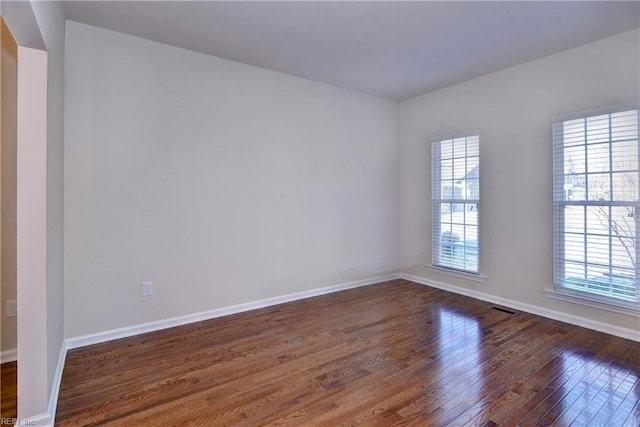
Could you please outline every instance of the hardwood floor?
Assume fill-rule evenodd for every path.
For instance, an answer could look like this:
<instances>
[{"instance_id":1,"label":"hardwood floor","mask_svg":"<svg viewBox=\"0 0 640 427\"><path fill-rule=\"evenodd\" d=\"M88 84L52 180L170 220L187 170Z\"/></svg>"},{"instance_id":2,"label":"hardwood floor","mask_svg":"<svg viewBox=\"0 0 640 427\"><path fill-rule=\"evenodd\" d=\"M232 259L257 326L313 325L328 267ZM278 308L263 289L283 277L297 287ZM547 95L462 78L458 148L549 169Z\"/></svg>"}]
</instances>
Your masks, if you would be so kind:
<instances>
[{"instance_id":1,"label":"hardwood floor","mask_svg":"<svg viewBox=\"0 0 640 427\"><path fill-rule=\"evenodd\" d=\"M460 426L464 425L505 426L561 425L640 426L640 348L638 343L524 313L510 314L496 310L488 303L401 280L378 284L69 351L59 397L56 425L144 426L291 425L397 425Z\"/></svg>"},{"instance_id":2,"label":"hardwood floor","mask_svg":"<svg viewBox=\"0 0 640 427\"><path fill-rule=\"evenodd\" d=\"M0 425L4 425L9 424L4 420L17 418L17 361L0 364L0 421Z\"/></svg>"}]
</instances>

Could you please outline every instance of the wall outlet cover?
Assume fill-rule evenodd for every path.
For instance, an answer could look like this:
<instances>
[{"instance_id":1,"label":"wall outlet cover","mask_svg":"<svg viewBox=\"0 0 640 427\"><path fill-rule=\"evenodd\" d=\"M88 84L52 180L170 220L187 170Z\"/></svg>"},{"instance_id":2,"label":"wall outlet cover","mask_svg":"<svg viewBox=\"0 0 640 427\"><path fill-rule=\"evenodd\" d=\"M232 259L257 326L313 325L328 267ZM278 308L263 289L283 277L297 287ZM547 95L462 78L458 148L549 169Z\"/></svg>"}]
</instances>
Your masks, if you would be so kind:
<instances>
[{"instance_id":1,"label":"wall outlet cover","mask_svg":"<svg viewBox=\"0 0 640 427\"><path fill-rule=\"evenodd\" d=\"M6 317L9 318L17 317L17 301L15 300L7 300L6 303Z\"/></svg>"},{"instance_id":2,"label":"wall outlet cover","mask_svg":"<svg viewBox=\"0 0 640 427\"><path fill-rule=\"evenodd\" d=\"M153 288L153 283L152 281L148 281L146 282L142 282L142 295L143 297L147 297L152 296L154 291Z\"/></svg>"}]
</instances>

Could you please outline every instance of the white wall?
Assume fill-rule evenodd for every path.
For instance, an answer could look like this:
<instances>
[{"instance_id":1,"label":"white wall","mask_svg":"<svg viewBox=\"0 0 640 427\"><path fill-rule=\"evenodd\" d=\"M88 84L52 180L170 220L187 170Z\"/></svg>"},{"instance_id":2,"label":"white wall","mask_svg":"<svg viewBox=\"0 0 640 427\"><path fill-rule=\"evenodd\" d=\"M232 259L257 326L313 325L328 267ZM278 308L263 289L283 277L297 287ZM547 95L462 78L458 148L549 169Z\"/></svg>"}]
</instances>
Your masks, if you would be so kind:
<instances>
[{"instance_id":1,"label":"white wall","mask_svg":"<svg viewBox=\"0 0 640 427\"><path fill-rule=\"evenodd\" d=\"M48 58L47 85L47 281L47 377L48 391L52 388L63 341L63 188L64 102L64 58L65 20L60 3L53 1L38 1L32 3L34 13L47 49Z\"/></svg>"},{"instance_id":2,"label":"white wall","mask_svg":"<svg viewBox=\"0 0 640 427\"><path fill-rule=\"evenodd\" d=\"M1 121L0 176L0 200L0 316L0 351L2 362L14 359L17 345L17 318L6 318L6 301L15 300L17 295L16 274L16 156L17 143L17 54L18 46L3 18L1 39L2 49L0 62L1 78L1 98L0 117Z\"/></svg>"},{"instance_id":3,"label":"white wall","mask_svg":"<svg viewBox=\"0 0 640 427\"><path fill-rule=\"evenodd\" d=\"M64 212L65 337L73 337L359 279L391 271L399 259L406 273L631 330L639 328L636 318L549 299L541 291L552 286L551 122L553 115L636 99L639 95L639 31L632 31L431 93L399 104L69 21L67 28L65 95ZM481 271L489 277L483 285L429 272L423 266L430 261L429 136L476 128L480 130L482 164ZM140 282L153 279L157 293L152 298L141 298Z\"/></svg>"},{"instance_id":4,"label":"white wall","mask_svg":"<svg viewBox=\"0 0 640 427\"><path fill-rule=\"evenodd\" d=\"M64 198L64 302L66 338L372 277L395 269L397 208L397 152L396 103L377 98L77 23L67 21L65 95ZM142 299L140 282L154 280L155 296Z\"/></svg>"},{"instance_id":5,"label":"white wall","mask_svg":"<svg viewBox=\"0 0 640 427\"><path fill-rule=\"evenodd\" d=\"M18 53L17 150L17 299L19 318L17 326L18 376L18 416L22 418L45 414L48 409L47 362L47 264L46 208L47 191L47 52L19 46Z\"/></svg>"},{"instance_id":6,"label":"white wall","mask_svg":"<svg viewBox=\"0 0 640 427\"><path fill-rule=\"evenodd\" d=\"M57 364L63 343L62 270L62 179L63 109L64 19L59 2L9 2L4 4L3 13L19 45L18 94L17 183L17 232L18 356L18 414L36 425L45 425L51 422L52 409L55 405Z\"/></svg>"},{"instance_id":7,"label":"white wall","mask_svg":"<svg viewBox=\"0 0 640 427\"><path fill-rule=\"evenodd\" d=\"M400 147L400 204L399 227L400 253L405 272L425 278L455 285L515 301L582 317L620 327L638 330L637 318L549 299L543 293L543 288L553 288L552 251L552 155L551 124L553 115L639 99L640 32L635 30L498 72L406 101L399 105ZM431 262L430 161L429 138L441 134L479 128L481 157L481 272L488 276L486 283L477 283L429 272L423 265Z\"/></svg>"}]
</instances>

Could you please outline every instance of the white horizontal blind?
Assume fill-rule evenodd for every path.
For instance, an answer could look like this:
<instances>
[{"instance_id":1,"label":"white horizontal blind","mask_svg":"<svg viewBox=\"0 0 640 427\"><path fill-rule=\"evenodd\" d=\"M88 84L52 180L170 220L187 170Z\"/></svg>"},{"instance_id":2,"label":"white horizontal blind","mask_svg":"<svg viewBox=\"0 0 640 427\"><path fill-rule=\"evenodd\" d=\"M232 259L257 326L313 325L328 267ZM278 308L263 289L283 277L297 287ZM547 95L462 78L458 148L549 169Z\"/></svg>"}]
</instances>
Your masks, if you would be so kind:
<instances>
[{"instance_id":1,"label":"white horizontal blind","mask_svg":"<svg viewBox=\"0 0 640 427\"><path fill-rule=\"evenodd\" d=\"M638 235L640 228L640 204L638 155L640 150L638 137L639 117L637 108L630 109L627 105L626 109L615 108L603 113L556 121L553 126L554 159L554 279L556 287L590 294L597 298L623 302L637 302L639 270L636 254L640 253Z\"/></svg>"},{"instance_id":2,"label":"white horizontal blind","mask_svg":"<svg viewBox=\"0 0 640 427\"><path fill-rule=\"evenodd\" d=\"M480 204L479 179L479 135L474 133L450 138L440 138L432 142L432 263L437 266L479 274L479 208Z\"/></svg>"}]
</instances>

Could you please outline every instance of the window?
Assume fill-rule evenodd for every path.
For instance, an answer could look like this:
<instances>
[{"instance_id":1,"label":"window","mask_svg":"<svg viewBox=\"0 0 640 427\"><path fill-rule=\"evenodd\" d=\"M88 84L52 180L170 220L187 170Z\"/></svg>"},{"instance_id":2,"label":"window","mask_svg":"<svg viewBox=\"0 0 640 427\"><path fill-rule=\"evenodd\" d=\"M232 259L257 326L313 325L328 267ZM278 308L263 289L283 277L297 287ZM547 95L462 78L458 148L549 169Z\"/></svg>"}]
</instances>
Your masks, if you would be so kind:
<instances>
[{"instance_id":1,"label":"window","mask_svg":"<svg viewBox=\"0 0 640 427\"><path fill-rule=\"evenodd\" d=\"M436 266L477 274L479 273L479 204L480 199L479 182L479 137L477 133L457 135L445 138L439 138L432 142L432 262Z\"/></svg>"},{"instance_id":2,"label":"window","mask_svg":"<svg viewBox=\"0 0 640 427\"><path fill-rule=\"evenodd\" d=\"M599 300L617 305L637 307L639 267L636 259L639 252L640 206L638 154L639 150L638 132L639 118L637 106L625 105L593 113L568 116L554 122L553 127L554 159L554 283L557 291L576 292L593 300Z\"/></svg>"}]
</instances>

